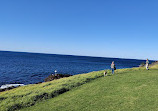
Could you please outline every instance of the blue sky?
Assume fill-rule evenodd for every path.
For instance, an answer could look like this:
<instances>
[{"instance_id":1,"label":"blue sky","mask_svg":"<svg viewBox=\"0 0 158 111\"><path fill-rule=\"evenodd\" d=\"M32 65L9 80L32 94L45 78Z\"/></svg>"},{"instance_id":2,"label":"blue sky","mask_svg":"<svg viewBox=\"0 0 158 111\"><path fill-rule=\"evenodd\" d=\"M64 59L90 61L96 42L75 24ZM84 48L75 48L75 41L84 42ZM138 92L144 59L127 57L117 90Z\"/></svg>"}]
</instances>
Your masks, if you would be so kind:
<instances>
[{"instance_id":1,"label":"blue sky","mask_svg":"<svg viewBox=\"0 0 158 111\"><path fill-rule=\"evenodd\" d=\"M0 0L0 50L18 51L47 53L60 54L83 55L91 56L112 57L128 58L145 59L147 58L152 59L158 59L158 44L157 46L158 38L158 0Z\"/></svg>"}]
</instances>

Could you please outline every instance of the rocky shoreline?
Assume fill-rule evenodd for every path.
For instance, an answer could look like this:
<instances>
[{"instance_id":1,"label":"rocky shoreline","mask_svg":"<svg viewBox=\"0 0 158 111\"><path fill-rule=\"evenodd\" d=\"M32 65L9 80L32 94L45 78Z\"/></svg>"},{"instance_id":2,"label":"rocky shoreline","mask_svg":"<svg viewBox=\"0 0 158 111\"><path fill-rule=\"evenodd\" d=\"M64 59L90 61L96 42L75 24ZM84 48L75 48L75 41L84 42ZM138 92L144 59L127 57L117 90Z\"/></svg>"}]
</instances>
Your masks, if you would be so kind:
<instances>
[{"instance_id":1,"label":"rocky shoreline","mask_svg":"<svg viewBox=\"0 0 158 111\"><path fill-rule=\"evenodd\" d=\"M73 75L65 74L50 74L46 79L45 77L44 82L45 82L48 82L53 80L62 78L71 76ZM7 85L2 85L0 88L0 92L6 91L9 90L22 86L24 86L24 84L5 84ZM37 83L34 84L38 84L43 83L43 82L39 82Z\"/></svg>"},{"instance_id":2,"label":"rocky shoreline","mask_svg":"<svg viewBox=\"0 0 158 111\"><path fill-rule=\"evenodd\" d=\"M158 61L154 61L156 62L151 62L153 63L149 64L149 67L153 66L157 64L158 64ZM145 67L146 63L145 64L144 62L140 64L139 67Z\"/></svg>"},{"instance_id":3,"label":"rocky shoreline","mask_svg":"<svg viewBox=\"0 0 158 111\"><path fill-rule=\"evenodd\" d=\"M66 74L50 74L49 76L45 78L43 82L39 82L34 84L39 84L44 82L48 82L54 80L67 77L73 76L74 75ZM9 90L22 86L24 86L24 84L5 84L7 85L2 85L0 88L0 92L6 91ZM154 66L152 65L158 64L158 61L156 61L152 63L148 66ZM141 63L139 67L144 67L145 65L145 63L142 63L142 65Z\"/></svg>"},{"instance_id":4,"label":"rocky shoreline","mask_svg":"<svg viewBox=\"0 0 158 111\"><path fill-rule=\"evenodd\" d=\"M7 85L2 85L0 88L0 92L1 92L13 89L14 88L21 87L19 86L24 86L24 84L5 84Z\"/></svg>"},{"instance_id":5,"label":"rocky shoreline","mask_svg":"<svg viewBox=\"0 0 158 111\"><path fill-rule=\"evenodd\" d=\"M48 82L53 80L62 78L71 76L73 75L65 74L53 74L49 75L46 79L45 77L44 82Z\"/></svg>"}]
</instances>

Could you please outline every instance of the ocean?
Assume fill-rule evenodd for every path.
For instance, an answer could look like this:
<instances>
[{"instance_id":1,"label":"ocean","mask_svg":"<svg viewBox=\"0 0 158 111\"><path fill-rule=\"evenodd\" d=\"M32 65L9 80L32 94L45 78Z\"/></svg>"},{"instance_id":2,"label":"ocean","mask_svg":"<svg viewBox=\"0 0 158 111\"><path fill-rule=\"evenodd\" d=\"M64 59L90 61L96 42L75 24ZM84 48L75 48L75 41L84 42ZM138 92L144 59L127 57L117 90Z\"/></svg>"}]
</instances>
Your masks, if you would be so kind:
<instances>
[{"instance_id":1,"label":"ocean","mask_svg":"<svg viewBox=\"0 0 158 111\"><path fill-rule=\"evenodd\" d=\"M66 55L50 54L32 53L18 52L0 51L0 85L15 83L28 84L32 84L40 82L43 82L46 77L51 74L52 74L56 69L58 74L69 74L73 75L91 72L92 71L97 71L106 69L110 69L110 65L112 61L115 61L115 64L117 69L128 68L137 67L143 62L145 62L145 60L127 59L112 58L96 57L80 56Z\"/></svg>"}]
</instances>

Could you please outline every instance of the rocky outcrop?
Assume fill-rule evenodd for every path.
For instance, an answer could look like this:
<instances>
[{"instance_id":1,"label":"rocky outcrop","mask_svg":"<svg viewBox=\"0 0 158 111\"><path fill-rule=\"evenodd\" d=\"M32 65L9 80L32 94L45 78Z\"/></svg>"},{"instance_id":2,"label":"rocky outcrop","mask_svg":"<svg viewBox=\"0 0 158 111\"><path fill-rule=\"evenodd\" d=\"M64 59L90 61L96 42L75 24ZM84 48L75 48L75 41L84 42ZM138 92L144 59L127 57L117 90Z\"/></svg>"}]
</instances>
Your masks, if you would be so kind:
<instances>
[{"instance_id":1,"label":"rocky outcrop","mask_svg":"<svg viewBox=\"0 0 158 111\"><path fill-rule=\"evenodd\" d=\"M149 64L150 67L155 65L158 64L158 61L154 61L156 62L152 62L151 64ZM145 64L147 63L143 62L138 66L141 67L145 67L147 65Z\"/></svg>"},{"instance_id":2,"label":"rocky outcrop","mask_svg":"<svg viewBox=\"0 0 158 111\"><path fill-rule=\"evenodd\" d=\"M53 80L62 78L71 76L73 75L65 74L53 74L49 75L46 79L45 77L44 82L52 81ZM24 86L24 84L5 84L7 85L2 85L0 88L0 92L1 92L13 89L20 86ZM37 82L39 83L35 83L38 84L43 83L41 82Z\"/></svg>"},{"instance_id":3,"label":"rocky outcrop","mask_svg":"<svg viewBox=\"0 0 158 111\"><path fill-rule=\"evenodd\" d=\"M24 86L24 84L5 84L7 85L2 85L0 88L0 92L12 89L20 86Z\"/></svg>"},{"instance_id":4,"label":"rocky outcrop","mask_svg":"<svg viewBox=\"0 0 158 111\"><path fill-rule=\"evenodd\" d=\"M150 65L150 66L154 66L154 65L158 64L158 61L156 61L151 64Z\"/></svg>"},{"instance_id":5,"label":"rocky outcrop","mask_svg":"<svg viewBox=\"0 0 158 111\"><path fill-rule=\"evenodd\" d=\"M73 75L65 74L52 74L50 75L46 78L44 80L45 82L52 81L53 80L62 78L71 76Z\"/></svg>"}]
</instances>

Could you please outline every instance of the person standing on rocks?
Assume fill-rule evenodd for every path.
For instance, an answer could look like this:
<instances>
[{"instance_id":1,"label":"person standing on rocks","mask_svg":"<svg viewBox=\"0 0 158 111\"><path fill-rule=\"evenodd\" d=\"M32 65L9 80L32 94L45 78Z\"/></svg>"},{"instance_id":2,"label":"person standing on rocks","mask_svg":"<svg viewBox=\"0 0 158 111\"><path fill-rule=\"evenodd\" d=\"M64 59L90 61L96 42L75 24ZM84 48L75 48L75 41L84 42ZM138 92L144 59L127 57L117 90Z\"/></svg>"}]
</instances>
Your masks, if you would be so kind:
<instances>
[{"instance_id":1,"label":"person standing on rocks","mask_svg":"<svg viewBox=\"0 0 158 111\"><path fill-rule=\"evenodd\" d=\"M146 69L149 70L149 67L148 69L149 65L149 60L147 58L146 63Z\"/></svg>"}]
</instances>

